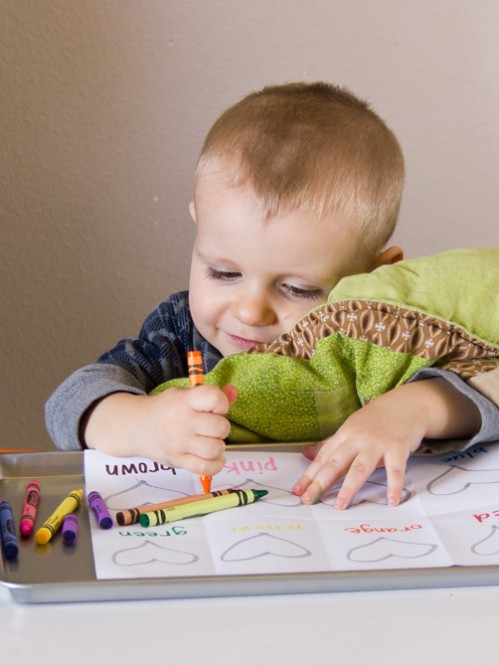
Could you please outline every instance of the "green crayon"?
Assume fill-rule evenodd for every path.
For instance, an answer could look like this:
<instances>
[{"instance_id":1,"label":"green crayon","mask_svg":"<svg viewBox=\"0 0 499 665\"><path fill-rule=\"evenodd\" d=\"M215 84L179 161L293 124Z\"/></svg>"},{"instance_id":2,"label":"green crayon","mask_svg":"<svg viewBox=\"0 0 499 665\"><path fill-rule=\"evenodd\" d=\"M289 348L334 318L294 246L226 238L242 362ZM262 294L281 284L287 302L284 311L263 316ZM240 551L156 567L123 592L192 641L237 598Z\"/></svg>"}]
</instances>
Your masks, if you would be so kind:
<instances>
[{"instance_id":1,"label":"green crayon","mask_svg":"<svg viewBox=\"0 0 499 665\"><path fill-rule=\"evenodd\" d=\"M233 493L187 504L174 506L169 508L148 512L140 515L139 520L141 525L145 527L157 525L189 518L196 517L227 509L250 504L260 499L268 494L268 490L237 490Z\"/></svg>"},{"instance_id":2,"label":"green crayon","mask_svg":"<svg viewBox=\"0 0 499 665\"><path fill-rule=\"evenodd\" d=\"M121 526L139 523L140 515L182 504L190 503L232 493L238 491L237 487L228 489L216 490L209 493L205 493L182 497L159 503L140 506L120 511L116 513L116 521Z\"/></svg>"}]
</instances>

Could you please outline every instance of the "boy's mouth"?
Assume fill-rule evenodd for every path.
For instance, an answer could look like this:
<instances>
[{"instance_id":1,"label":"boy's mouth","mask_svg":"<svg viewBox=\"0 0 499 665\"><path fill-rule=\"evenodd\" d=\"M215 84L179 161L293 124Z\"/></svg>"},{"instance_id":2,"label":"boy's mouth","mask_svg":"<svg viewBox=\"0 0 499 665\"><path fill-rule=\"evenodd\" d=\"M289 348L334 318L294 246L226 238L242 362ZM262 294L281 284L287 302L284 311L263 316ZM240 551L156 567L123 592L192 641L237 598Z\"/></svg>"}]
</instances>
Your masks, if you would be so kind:
<instances>
[{"instance_id":1,"label":"boy's mouth","mask_svg":"<svg viewBox=\"0 0 499 665\"><path fill-rule=\"evenodd\" d=\"M259 344L264 342L257 340L252 340L240 337L232 334L228 334L229 340L230 338L231 343L238 347L242 350L247 350Z\"/></svg>"}]
</instances>

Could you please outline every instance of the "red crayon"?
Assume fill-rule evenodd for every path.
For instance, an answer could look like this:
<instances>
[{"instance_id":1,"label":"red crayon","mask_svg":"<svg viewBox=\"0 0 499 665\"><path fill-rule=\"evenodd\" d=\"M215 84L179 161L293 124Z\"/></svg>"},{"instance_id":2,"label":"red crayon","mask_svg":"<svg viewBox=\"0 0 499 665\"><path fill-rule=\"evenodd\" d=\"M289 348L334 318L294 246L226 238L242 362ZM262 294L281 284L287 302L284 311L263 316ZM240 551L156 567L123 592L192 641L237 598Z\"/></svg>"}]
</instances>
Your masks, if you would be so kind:
<instances>
[{"instance_id":1,"label":"red crayon","mask_svg":"<svg viewBox=\"0 0 499 665\"><path fill-rule=\"evenodd\" d=\"M20 523L20 531L23 537L29 537L34 529L40 498L40 485L39 481L33 480L27 484L25 494Z\"/></svg>"},{"instance_id":2,"label":"red crayon","mask_svg":"<svg viewBox=\"0 0 499 665\"><path fill-rule=\"evenodd\" d=\"M193 388L204 383L204 376L202 355L200 351L196 350L192 351L188 351L187 357L189 381L191 388ZM211 476L201 475L199 477L204 493L210 493L212 480Z\"/></svg>"}]
</instances>

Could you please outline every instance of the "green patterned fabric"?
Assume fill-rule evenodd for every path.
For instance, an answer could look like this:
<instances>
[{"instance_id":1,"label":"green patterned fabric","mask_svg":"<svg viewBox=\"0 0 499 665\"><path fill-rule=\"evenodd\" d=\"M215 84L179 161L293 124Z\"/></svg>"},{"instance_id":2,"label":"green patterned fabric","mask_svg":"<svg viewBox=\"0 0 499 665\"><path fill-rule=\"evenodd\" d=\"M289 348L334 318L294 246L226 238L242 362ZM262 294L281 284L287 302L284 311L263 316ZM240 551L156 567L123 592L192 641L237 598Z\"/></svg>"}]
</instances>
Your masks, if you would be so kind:
<instances>
[{"instance_id":1,"label":"green patterned fabric","mask_svg":"<svg viewBox=\"0 0 499 665\"><path fill-rule=\"evenodd\" d=\"M456 250L381 267L371 273L343 278L331 292L327 303L314 309L289 332L271 343L254 348L250 352L226 357L205 378L206 383L222 386L230 383L237 387L238 397L228 413L232 428L229 441L318 441L334 433L349 415L369 401L406 382L423 367L441 366L457 373L465 380L497 368L499 353L499 247L479 249ZM154 393L174 386L189 386L188 379L177 379L158 386Z\"/></svg>"}]
</instances>

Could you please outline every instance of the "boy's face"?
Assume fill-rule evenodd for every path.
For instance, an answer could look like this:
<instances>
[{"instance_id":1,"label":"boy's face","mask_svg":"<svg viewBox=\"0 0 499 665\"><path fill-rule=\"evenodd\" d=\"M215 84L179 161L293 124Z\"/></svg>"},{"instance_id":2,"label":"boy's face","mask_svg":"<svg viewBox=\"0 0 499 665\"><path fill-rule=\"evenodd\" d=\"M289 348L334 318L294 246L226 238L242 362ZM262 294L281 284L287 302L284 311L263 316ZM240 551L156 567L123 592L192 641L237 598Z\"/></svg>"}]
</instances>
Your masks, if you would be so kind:
<instances>
[{"instance_id":1,"label":"boy's face","mask_svg":"<svg viewBox=\"0 0 499 665\"><path fill-rule=\"evenodd\" d=\"M302 209L281 213L265 222L261 202L249 184L231 187L214 176L205 176L197 183L195 200L191 205L191 213L197 224L197 232L192 259L190 281L190 304L193 320L200 333L225 356L246 350L257 344L269 342L288 331L312 308L325 302L332 287L345 275L368 271L373 267L359 252L359 241L347 222L334 224L334 220L318 219Z\"/></svg>"}]
</instances>

